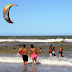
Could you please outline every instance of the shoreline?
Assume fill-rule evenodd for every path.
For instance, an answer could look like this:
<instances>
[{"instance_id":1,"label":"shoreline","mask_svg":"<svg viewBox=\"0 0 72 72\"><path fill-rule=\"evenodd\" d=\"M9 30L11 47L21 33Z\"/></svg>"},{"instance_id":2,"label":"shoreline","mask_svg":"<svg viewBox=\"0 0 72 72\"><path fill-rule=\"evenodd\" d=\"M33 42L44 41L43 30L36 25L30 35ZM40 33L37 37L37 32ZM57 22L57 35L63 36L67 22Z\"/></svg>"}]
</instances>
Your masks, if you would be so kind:
<instances>
[{"instance_id":1,"label":"shoreline","mask_svg":"<svg viewBox=\"0 0 72 72\"><path fill-rule=\"evenodd\" d=\"M72 67L70 66L63 66L49 65L36 65L38 66L26 65L28 66L24 67L23 63L19 64L9 63L0 63L0 71L3 72L71 72L72 71Z\"/></svg>"}]
</instances>

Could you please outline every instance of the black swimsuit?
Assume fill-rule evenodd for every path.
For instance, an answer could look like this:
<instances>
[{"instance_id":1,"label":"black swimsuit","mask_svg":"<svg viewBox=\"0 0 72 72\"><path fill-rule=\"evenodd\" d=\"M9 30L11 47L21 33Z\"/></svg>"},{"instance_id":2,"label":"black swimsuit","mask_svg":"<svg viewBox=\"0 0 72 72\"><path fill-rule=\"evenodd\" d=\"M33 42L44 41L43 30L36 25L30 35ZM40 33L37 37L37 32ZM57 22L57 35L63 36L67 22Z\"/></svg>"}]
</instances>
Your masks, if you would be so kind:
<instances>
[{"instance_id":1,"label":"black swimsuit","mask_svg":"<svg viewBox=\"0 0 72 72\"><path fill-rule=\"evenodd\" d=\"M60 52L58 53L62 55L62 51L58 51Z\"/></svg>"}]
</instances>

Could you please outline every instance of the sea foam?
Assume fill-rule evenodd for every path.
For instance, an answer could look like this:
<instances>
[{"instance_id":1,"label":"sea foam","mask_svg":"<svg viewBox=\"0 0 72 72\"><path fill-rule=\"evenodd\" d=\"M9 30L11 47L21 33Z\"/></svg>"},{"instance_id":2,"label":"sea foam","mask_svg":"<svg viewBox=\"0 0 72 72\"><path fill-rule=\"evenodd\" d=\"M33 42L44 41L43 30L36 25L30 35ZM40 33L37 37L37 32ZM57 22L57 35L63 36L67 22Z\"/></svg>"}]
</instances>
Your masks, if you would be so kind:
<instances>
[{"instance_id":1,"label":"sea foam","mask_svg":"<svg viewBox=\"0 0 72 72\"><path fill-rule=\"evenodd\" d=\"M72 39L0 39L0 42L7 42L5 41L11 42L15 41L22 42L72 42Z\"/></svg>"},{"instance_id":2,"label":"sea foam","mask_svg":"<svg viewBox=\"0 0 72 72\"><path fill-rule=\"evenodd\" d=\"M37 60L38 63L45 65L55 65L68 66L72 66L72 60L65 59L61 58L44 58L38 57ZM23 63L23 59L20 57L0 57L0 62L13 63ZM32 63L32 59L30 58L28 58L28 63Z\"/></svg>"}]
</instances>

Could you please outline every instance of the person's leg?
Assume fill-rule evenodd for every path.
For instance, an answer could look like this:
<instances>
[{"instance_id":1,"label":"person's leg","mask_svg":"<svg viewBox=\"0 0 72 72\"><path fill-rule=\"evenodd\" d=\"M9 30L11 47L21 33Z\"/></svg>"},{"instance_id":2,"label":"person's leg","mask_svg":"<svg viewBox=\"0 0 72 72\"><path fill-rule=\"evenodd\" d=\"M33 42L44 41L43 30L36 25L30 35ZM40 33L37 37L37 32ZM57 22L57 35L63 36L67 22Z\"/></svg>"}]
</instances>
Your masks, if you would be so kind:
<instances>
[{"instance_id":1,"label":"person's leg","mask_svg":"<svg viewBox=\"0 0 72 72\"><path fill-rule=\"evenodd\" d=\"M26 64L27 66L27 62L26 60Z\"/></svg>"},{"instance_id":2,"label":"person's leg","mask_svg":"<svg viewBox=\"0 0 72 72\"><path fill-rule=\"evenodd\" d=\"M22 53L21 56L23 59Z\"/></svg>"},{"instance_id":3,"label":"person's leg","mask_svg":"<svg viewBox=\"0 0 72 72\"><path fill-rule=\"evenodd\" d=\"M32 58L33 64L34 67L34 58Z\"/></svg>"},{"instance_id":4,"label":"person's leg","mask_svg":"<svg viewBox=\"0 0 72 72\"><path fill-rule=\"evenodd\" d=\"M35 57L35 65L37 65L37 62Z\"/></svg>"},{"instance_id":5,"label":"person's leg","mask_svg":"<svg viewBox=\"0 0 72 72\"><path fill-rule=\"evenodd\" d=\"M60 53L59 56L60 58Z\"/></svg>"},{"instance_id":6,"label":"person's leg","mask_svg":"<svg viewBox=\"0 0 72 72\"><path fill-rule=\"evenodd\" d=\"M25 67L25 58L23 54L23 57L24 65Z\"/></svg>"},{"instance_id":7,"label":"person's leg","mask_svg":"<svg viewBox=\"0 0 72 72\"><path fill-rule=\"evenodd\" d=\"M59 54L59 57L61 57L61 54Z\"/></svg>"},{"instance_id":8,"label":"person's leg","mask_svg":"<svg viewBox=\"0 0 72 72\"><path fill-rule=\"evenodd\" d=\"M24 66L26 66L25 61L24 62Z\"/></svg>"},{"instance_id":9,"label":"person's leg","mask_svg":"<svg viewBox=\"0 0 72 72\"><path fill-rule=\"evenodd\" d=\"M50 53L50 57L52 57L52 53Z\"/></svg>"}]
</instances>

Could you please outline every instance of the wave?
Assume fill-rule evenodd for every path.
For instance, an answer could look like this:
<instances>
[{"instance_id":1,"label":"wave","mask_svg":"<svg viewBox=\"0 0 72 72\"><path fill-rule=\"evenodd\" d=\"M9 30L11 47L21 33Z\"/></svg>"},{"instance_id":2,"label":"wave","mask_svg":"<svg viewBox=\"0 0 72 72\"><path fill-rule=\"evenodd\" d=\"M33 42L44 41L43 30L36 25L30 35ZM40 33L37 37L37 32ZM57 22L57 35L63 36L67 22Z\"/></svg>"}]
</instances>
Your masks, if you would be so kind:
<instances>
[{"instance_id":1,"label":"wave","mask_svg":"<svg viewBox=\"0 0 72 72\"><path fill-rule=\"evenodd\" d=\"M38 63L42 64L51 65L55 65L68 66L72 66L72 59L68 59L64 58L66 59L62 58L56 58L58 57L52 58L43 58L45 57L41 58L43 57L38 57L37 60ZM23 63L23 59L20 57L0 57L0 62L13 63ZM32 63L32 59L30 58L28 58L28 63Z\"/></svg>"},{"instance_id":2,"label":"wave","mask_svg":"<svg viewBox=\"0 0 72 72\"><path fill-rule=\"evenodd\" d=\"M72 42L72 39L0 39L0 42L7 42L5 41L11 42L15 41L22 42L64 42L62 41L67 42Z\"/></svg>"},{"instance_id":3,"label":"wave","mask_svg":"<svg viewBox=\"0 0 72 72\"><path fill-rule=\"evenodd\" d=\"M5 41L11 42L15 41L22 42L72 42L72 39L0 39L0 42L7 42Z\"/></svg>"}]
</instances>

